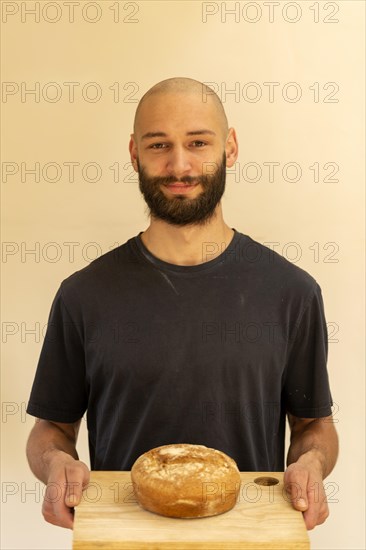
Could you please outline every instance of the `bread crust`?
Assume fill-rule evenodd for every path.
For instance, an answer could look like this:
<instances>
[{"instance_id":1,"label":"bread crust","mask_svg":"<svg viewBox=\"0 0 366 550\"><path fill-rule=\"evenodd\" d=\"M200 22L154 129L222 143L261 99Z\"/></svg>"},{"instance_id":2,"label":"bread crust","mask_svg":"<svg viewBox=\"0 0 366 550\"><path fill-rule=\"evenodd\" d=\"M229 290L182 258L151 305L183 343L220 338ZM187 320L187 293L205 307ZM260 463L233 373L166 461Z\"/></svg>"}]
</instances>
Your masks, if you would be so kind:
<instances>
[{"instance_id":1,"label":"bread crust","mask_svg":"<svg viewBox=\"0 0 366 550\"><path fill-rule=\"evenodd\" d=\"M150 450L139 457L132 466L131 475L136 497L141 506L147 510L164 516L182 518L193 518L206 517L221 514L231 509L236 503L240 487L240 473L234 460L221 451L201 445L185 444L172 444L158 447Z\"/></svg>"}]
</instances>

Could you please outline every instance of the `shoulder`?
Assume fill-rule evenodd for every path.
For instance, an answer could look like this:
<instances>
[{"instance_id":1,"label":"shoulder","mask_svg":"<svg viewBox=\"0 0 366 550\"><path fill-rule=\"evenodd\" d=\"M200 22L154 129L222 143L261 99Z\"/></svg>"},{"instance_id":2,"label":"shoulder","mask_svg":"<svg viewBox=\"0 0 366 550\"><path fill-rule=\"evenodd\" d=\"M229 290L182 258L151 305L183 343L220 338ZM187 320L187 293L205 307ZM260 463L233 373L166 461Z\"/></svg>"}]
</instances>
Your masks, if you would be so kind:
<instances>
[{"instance_id":1,"label":"shoulder","mask_svg":"<svg viewBox=\"0 0 366 550\"><path fill-rule=\"evenodd\" d=\"M137 258L133 252L131 244L134 238L132 237L123 244L103 254L81 269L76 271L68 276L61 282L60 289L62 296L66 296L72 294L92 294L102 288L106 288L110 284L123 273L128 272L130 267L136 264Z\"/></svg>"},{"instance_id":2,"label":"shoulder","mask_svg":"<svg viewBox=\"0 0 366 550\"><path fill-rule=\"evenodd\" d=\"M265 283L275 290L279 290L287 294L295 293L304 297L313 295L320 288L315 278L307 271L285 257L275 250L274 243L263 244L244 234L240 233L240 238L237 240L240 248L240 256L243 258L246 268L252 271L253 277L257 278L259 282ZM291 253L296 254L297 243L293 243L293 249Z\"/></svg>"}]
</instances>

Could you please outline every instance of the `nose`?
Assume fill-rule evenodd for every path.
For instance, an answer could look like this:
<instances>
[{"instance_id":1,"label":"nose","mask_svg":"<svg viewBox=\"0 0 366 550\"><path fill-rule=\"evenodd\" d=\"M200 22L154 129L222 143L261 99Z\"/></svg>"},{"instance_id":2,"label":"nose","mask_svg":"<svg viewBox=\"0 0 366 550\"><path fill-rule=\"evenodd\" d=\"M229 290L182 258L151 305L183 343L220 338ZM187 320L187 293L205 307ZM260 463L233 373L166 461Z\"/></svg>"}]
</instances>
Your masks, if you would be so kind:
<instances>
[{"instance_id":1,"label":"nose","mask_svg":"<svg viewBox=\"0 0 366 550\"><path fill-rule=\"evenodd\" d=\"M190 174L192 170L192 164L190 158L190 153L182 147L175 147L169 154L167 160L166 169L169 175L174 175L177 179Z\"/></svg>"}]
</instances>

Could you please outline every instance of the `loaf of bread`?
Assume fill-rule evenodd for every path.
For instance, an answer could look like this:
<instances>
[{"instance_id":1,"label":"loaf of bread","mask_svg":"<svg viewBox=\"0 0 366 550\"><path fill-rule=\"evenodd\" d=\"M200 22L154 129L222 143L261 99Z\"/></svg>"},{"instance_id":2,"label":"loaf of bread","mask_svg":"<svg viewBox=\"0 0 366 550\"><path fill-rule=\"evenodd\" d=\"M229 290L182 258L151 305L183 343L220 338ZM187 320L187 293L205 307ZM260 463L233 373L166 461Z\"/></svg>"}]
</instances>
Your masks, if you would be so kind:
<instances>
[{"instance_id":1,"label":"loaf of bread","mask_svg":"<svg viewBox=\"0 0 366 550\"><path fill-rule=\"evenodd\" d=\"M211 516L223 513L231 509L236 503L240 487L240 475L235 461L222 452L202 445L184 444L172 444L154 448L140 456L132 466L131 473L135 494L140 505L147 510L169 517L186 518L195 518Z\"/></svg>"}]
</instances>

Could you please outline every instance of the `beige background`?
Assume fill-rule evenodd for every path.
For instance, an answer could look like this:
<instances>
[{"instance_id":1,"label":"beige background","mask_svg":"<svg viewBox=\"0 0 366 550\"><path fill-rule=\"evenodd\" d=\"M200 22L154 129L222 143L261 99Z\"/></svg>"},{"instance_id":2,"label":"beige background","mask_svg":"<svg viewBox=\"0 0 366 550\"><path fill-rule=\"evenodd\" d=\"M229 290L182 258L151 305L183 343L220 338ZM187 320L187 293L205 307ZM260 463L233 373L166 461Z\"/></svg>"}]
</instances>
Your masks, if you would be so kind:
<instances>
[{"instance_id":1,"label":"beige background","mask_svg":"<svg viewBox=\"0 0 366 550\"><path fill-rule=\"evenodd\" d=\"M75 8L74 23L64 2L40 2L39 22L24 9L34 9L35 2L2 2L2 78L6 85L1 105L3 118L2 143L3 252L2 259L2 549L71 549L71 532L46 524L41 515L42 485L30 474L25 457L25 442L34 419L24 413L42 342L51 302L62 279L148 226L143 202L129 162L128 143L137 101L155 82L174 76L188 76L217 86L231 125L237 130L240 152L235 174L229 172L223 206L227 223L263 243L277 243L275 249L313 275L322 287L329 328L329 370L341 448L338 464L327 480L331 514L326 524L310 532L312 549L364 549L364 366L363 361L364 307L363 169L364 161L364 1L332 2L280 2L270 22L269 9L263 2L240 2L240 14L226 15L219 2L119 2L119 21L115 22L117 1L81 2ZM83 422L79 448L81 459L88 461L86 428ZM297 102L290 102L296 88L285 86L292 81L303 94ZM74 102L69 101L67 82L76 82ZM294 166L283 169L287 163L297 163L303 175L296 183ZM40 162L40 179L24 171ZM23 92L40 85L39 101ZM251 103L255 87L245 87L253 81L263 97ZM267 162L280 163L271 182ZM66 163L76 162L74 182L69 176ZM254 166L247 163L258 163L263 175L255 182ZM278 82L271 102L267 82ZM102 94L99 101L91 101L97 88ZM112 166L119 167L119 179L114 180ZM217 11L203 21L203 10ZM314 179L315 162L319 167L319 182ZM239 97L224 92L238 87ZM57 89L61 95L57 101L51 102ZM334 165L339 169L330 182ZM233 10L233 1L222 5ZM319 97L313 96L318 85Z\"/></svg>"}]
</instances>

